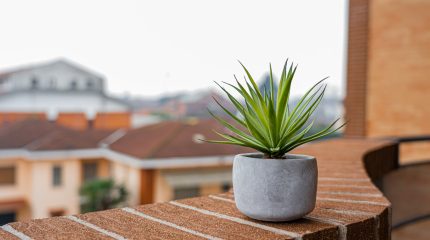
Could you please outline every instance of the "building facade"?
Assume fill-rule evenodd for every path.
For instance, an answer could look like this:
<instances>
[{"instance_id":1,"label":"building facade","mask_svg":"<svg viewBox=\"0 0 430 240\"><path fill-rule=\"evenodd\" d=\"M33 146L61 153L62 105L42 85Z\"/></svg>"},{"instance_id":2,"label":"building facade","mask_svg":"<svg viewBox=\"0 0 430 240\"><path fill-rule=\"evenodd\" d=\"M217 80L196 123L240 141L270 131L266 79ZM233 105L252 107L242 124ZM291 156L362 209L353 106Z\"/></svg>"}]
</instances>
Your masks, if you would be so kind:
<instances>
[{"instance_id":1,"label":"building facade","mask_svg":"<svg viewBox=\"0 0 430 240\"><path fill-rule=\"evenodd\" d=\"M76 214L80 212L80 204L79 189L84 182L96 178L109 178L126 187L130 194L125 205L135 206L141 204L168 201L174 199L219 193L228 190L231 186L231 165L235 154L249 150L240 147L202 143L199 139L215 138L212 128L222 130L213 120L176 122L165 122L129 130L77 130L64 127L54 123L42 120L27 120L0 129L0 218L3 222L62 215Z\"/></svg>"},{"instance_id":2,"label":"building facade","mask_svg":"<svg viewBox=\"0 0 430 240\"><path fill-rule=\"evenodd\" d=\"M6 71L0 73L0 120L3 122L12 122L17 119L34 118L35 114L49 120L54 120L61 118L63 123L76 122L76 116L84 117L78 121L86 121L95 121L101 115L112 114L128 116L130 109L127 103L121 100L107 95L105 89L105 79L100 75L83 67L64 59L60 59L48 63L18 68L14 70ZM69 121L63 121L68 118L72 119Z\"/></svg>"}]
</instances>

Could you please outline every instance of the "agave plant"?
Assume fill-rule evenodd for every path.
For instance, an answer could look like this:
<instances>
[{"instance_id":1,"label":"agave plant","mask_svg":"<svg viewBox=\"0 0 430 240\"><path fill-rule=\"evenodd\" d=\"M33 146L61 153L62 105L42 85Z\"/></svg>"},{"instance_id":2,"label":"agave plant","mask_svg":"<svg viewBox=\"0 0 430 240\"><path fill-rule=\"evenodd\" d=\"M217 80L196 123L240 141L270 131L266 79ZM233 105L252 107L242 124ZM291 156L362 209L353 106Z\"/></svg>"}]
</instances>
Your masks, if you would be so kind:
<instances>
[{"instance_id":1,"label":"agave plant","mask_svg":"<svg viewBox=\"0 0 430 240\"><path fill-rule=\"evenodd\" d=\"M236 85L224 82L224 84L231 87L243 97L243 103L236 98L220 84L215 82L227 95L229 99L237 110L240 116L234 114L221 104L214 98L215 102L235 121L231 122L214 115L209 109L208 111L215 119L232 132L232 134L227 134L214 131L225 140L207 140L212 143L231 144L252 148L264 154L264 158L284 158L286 153L303 144L319 139L332 133L344 126L344 124L336 128L333 128L339 119L336 120L326 128L314 134L308 134L313 126L313 122L310 118L323 98L327 86L323 82L326 78L322 79L306 92L294 108L290 109L289 103L291 84L298 67L291 63L288 69L288 59L284 66L279 82L279 87L275 93L274 82L271 64L270 67L270 89L261 91L245 66L240 62L246 74L245 80L245 84L240 84L235 75Z\"/></svg>"}]
</instances>

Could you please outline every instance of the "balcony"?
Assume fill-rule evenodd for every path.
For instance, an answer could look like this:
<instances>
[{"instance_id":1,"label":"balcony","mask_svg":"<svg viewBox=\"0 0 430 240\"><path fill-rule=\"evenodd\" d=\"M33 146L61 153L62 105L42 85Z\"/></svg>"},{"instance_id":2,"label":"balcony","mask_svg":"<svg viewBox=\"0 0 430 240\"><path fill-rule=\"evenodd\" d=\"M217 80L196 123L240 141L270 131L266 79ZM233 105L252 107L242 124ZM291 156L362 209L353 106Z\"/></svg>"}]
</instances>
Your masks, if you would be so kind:
<instances>
[{"instance_id":1,"label":"balcony","mask_svg":"<svg viewBox=\"0 0 430 240\"><path fill-rule=\"evenodd\" d=\"M282 223L270 223L253 220L241 214L235 207L232 191L226 193L127 208L109 210L72 216L58 217L11 223L2 227L0 231L0 239L148 239L152 238L169 239L327 239L391 239L391 203L377 187L382 185L384 176L398 168L398 142L387 140L351 139L337 139L306 145L294 151L317 156L319 171L317 205L314 211L300 220Z\"/></svg>"}]
</instances>

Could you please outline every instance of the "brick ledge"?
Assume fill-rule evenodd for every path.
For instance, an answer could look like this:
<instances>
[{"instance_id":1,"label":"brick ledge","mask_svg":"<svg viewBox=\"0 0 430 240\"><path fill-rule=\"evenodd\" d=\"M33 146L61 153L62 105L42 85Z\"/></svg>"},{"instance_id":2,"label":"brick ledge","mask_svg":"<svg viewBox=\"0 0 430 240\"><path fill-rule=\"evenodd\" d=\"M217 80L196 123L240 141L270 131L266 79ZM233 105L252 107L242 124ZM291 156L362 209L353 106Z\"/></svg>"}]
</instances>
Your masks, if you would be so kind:
<instances>
[{"instance_id":1,"label":"brick ledge","mask_svg":"<svg viewBox=\"0 0 430 240\"><path fill-rule=\"evenodd\" d=\"M51 218L12 223L1 227L0 232L0 239L146 239L150 238L171 239L390 239L390 203L372 182L397 167L398 145L392 142L377 140L349 139L338 139L310 144L300 148L294 152L317 156L319 169L317 205L314 211L300 220L283 223L270 223L252 220L241 214L235 207L233 194L230 192L222 194L140 206L131 208L116 209L73 216Z\"/></svg>"}]
</instances>

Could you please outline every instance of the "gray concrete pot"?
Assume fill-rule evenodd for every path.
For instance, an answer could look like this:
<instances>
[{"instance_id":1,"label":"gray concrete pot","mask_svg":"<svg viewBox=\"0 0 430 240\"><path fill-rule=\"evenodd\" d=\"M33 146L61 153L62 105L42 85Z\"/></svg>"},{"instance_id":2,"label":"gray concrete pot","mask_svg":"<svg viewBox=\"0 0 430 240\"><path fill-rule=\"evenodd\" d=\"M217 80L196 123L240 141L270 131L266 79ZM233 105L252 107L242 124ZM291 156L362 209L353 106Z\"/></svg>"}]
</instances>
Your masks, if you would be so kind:
<instances>
[{"instance_id":1,"label":"gray concrete pot","mask_svg":"<svg viewBox=\"0 0 430 240\"><path fill-rule=\"evenodd\" d=\"M283 221L288 221L298 219L309 213L314 209L316 200L317 180L318 173L316 159L312 156L289 154L286 155L287 159L263 159L261 154L253 153L236 155L233 165L233 186L236 205L241 212L251 218L259 220L276 222Z\"/></svg>"}]
</instances>

